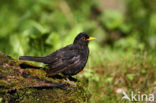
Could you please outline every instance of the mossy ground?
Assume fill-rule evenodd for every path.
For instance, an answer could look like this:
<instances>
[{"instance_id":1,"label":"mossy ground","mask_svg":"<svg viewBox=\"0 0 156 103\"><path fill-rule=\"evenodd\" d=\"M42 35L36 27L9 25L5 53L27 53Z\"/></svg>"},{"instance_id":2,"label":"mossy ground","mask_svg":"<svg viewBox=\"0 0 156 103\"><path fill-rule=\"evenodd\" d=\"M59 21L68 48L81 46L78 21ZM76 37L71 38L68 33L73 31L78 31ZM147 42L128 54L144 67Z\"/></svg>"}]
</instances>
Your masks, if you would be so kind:
<instances>
[{"instance_id":1,"label":"mossy ground","mask_svg":"<svg viewBox=\"0 0 156 103\"><path fill-rule=\"evenodd\" d=\"M21 61L14 60L9 57L5 56L2 54L0 54L0 103L2 102L15 103L78 103L87 102L89 97L89 92L86 92L84 88L82 83L78 82L73 84L71 84L63 79L55 79L46 77L46 73L41 69L42 70L27 68L28 69L23 69L19 66L21 63Z\"/></svg>"}]
</instances>

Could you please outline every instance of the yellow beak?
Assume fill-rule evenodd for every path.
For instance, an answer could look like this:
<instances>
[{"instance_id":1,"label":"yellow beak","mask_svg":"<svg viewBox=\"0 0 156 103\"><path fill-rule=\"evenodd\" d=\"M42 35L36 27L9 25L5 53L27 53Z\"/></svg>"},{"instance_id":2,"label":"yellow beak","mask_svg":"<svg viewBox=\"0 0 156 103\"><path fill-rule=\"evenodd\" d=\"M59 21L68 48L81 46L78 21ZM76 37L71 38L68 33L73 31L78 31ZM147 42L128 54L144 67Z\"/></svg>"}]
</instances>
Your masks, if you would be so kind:
<instances>
[{"instance_id":1,"label":"yellow beak","mask_svg":"<svg viewBox=\"0 0 156 103\"><path fill-rule=\"evenodd\" d=\"M88 37L90 38L86 39L90 41L91 40L95 40L97 38L93 37Z\"/></svg>"}]
</instances>

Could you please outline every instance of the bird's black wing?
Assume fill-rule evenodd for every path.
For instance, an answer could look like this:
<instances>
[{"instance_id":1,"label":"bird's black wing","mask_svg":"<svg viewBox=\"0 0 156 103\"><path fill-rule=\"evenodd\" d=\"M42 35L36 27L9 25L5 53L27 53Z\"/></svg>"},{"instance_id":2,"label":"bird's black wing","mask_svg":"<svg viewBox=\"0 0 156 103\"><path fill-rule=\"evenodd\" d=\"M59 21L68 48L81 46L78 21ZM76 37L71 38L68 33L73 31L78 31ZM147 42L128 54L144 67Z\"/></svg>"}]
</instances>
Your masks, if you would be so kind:
<instances>
[{"instance_id":1,"label":"bird's black wing","mask_svg":"<svg viewBox=\"0 0 156 103\"><path fill-rule=\"evenodd\" d=\"M76 49L72 49L75 47L70 46L68 47L67 45L67 48L59 49L61 50L57 51L54 53L48 56L49 57L54 59L50 61L52 62L49 64L49 66L50 69L47 73L47 75L51 76L59 73L62 72L67 69L71 68L71 67L76 65L80 63L80 61L81 55L80 57L78 50Z\"/></svg>"}]
</instances>

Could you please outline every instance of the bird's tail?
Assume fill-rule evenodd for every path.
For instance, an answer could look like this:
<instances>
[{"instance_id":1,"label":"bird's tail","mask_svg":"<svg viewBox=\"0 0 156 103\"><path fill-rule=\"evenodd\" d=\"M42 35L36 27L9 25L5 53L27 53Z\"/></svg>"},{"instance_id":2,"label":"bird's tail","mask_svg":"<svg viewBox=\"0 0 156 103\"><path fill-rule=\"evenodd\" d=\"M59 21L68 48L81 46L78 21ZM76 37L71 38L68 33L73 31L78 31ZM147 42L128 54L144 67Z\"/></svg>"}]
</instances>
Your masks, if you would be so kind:
<instances>
[{"instance_id":1,"label":"bird's tail","mask_svg":"<svg viewBox=\"0 0 156 103\"><path fill-rule=\"evenodd\" d=\"M45 63L45 58L43 57L39 57L27 56L21 56L20 55L19 60L23 60L34 61L41 62Z\"/></svg>"}]
</instances>

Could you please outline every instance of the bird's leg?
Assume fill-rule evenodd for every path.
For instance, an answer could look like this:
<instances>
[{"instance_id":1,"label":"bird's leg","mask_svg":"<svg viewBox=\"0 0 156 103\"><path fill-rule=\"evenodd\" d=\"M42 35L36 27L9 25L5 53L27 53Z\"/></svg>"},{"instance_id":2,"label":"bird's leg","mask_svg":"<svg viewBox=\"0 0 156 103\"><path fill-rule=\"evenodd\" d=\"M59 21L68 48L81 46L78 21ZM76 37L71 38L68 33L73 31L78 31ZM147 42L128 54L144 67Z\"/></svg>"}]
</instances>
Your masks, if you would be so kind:
<instances>
[{"instance_id":1,"label":"bird's leg","mask_svg":"<svg viewBox=\"0 0 156 103\"><path fill-rule=\"evenodd\" d=\"M68 77L66 74L65 79L65 80L70 81L79 82L79 80L73 77L68 75Z\"/></svg>"},{"instance_id":2,"label":"bird's leg","mask_svg":"<svg viewBox=\"0 0 156 103\"><path fill-rule=\"evenodd\" d=\"M76 84L68 78L72 77L70 76L65 76L65 80L70 84L74 86L76 86Z\"/></svg>"},{"instance_id":3,"label":"bird's leg","mask_svg":"<svg viewBox=\"0 0 156 103\"><path fill-rule=\"evenodd\" d=\"M69 76L65 76L65 80L68 82L70 82L69 78L67 77Z\"/></svg>"}]
</instances>

